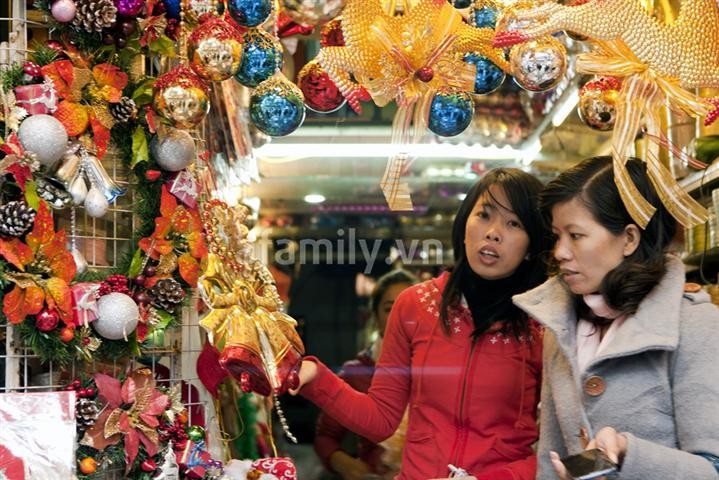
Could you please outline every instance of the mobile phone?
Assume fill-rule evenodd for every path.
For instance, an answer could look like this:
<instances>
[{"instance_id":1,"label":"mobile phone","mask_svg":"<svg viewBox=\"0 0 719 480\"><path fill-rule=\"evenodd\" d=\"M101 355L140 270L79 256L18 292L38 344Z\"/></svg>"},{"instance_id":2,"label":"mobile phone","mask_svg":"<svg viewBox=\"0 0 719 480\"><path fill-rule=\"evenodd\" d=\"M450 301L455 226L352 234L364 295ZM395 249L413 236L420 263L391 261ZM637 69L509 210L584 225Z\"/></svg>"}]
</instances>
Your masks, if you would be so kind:
<instances>
[{"instance_id":1,"label":"mobile phone","mask_svg":"<svg viewBox=\"0 0 719 480\"><path fill-rule=\"evenodd\" d=\"M579 454L566 457L561 459L569 474L574 480L588 480L597 479L605 476L611 478L618 473L618 466L608 458L604 452L598 449L584 450Z\"/></svg>"}]
</instances>

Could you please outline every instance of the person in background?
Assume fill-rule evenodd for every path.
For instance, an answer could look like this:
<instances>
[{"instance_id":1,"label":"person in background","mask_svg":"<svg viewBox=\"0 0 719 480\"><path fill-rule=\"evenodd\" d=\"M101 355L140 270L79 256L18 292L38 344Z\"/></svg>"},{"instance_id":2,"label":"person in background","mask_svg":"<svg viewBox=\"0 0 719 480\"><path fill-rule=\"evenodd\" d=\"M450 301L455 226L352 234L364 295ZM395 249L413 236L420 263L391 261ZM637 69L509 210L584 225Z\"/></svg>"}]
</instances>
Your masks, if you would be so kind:
<instances>
[{"instance_id":1,"label":"person in background","mask_svg":"<svg viewBox=\"0 0 719 480\"><path fill-rule=\"evenodd\" d=\"M640 194L657 209L644 230L628 214L616 185L611 157L595 157L578 164L548 184L541 197L541 204L556 238L554 256L560 273L537 288L515 297L515 304L545 325L543 379L537 479L542 480L571 479L559 457L581 453L584 449L599 448L620 467L619 479L636 480L719 479L719 371L716 367L716 350L719 343L719 312L697 285L686 287L683 262L666 252L678 225L661 202L647 174L645 162L629 158L625 165Z\"/></svg>"},{"instance_id":2,"label":"person in background","mask_svg":"<svg viewBox=\"0 0 719 480\"><path fill-rule=\"evenodd\" d=\"M398 296L389 317L379 361L368 393L358 392L334 374L316 358L308 357L301 363L299 392L347 428L377 443L395 433L405 411L409 409L408 424L401 468L396 478L400 480L424 480L467 472L480 480L529 480L535 477L536 461L532 446L537 437L536 415L541 373L541 333L537 324L512 304L511 296L539 285L546 277L542 254L546 252L548 236L538 210L538 195L543 185L534 177L518 169L491 170L469 190L456 215L452 230L452 241L455 264L451 271L405 290Z\"/></svg>"},{"instance_id":3,"label":"person in background","mask_svg":"<svg viewBox=\"0 0 719 480\"><path fill-rule=\"evenodd\" d=\"M404 270L394 270L379 278L370 296L370 306L376 335L370 346L358 354L356 359L346 362L343 366L339 376L357 391L368 392L381 349L382 340L389 315L396 298L405 289L417 283L416 277ZM318 420L314 444L315 450L326 468L337 473L344 480L359 480L367 473L384 474L392 467L383 463L382 458L383 448L367 439L359 438L357 446L357 458L342 449L343 440L349 432L336 420L325 414L321 414Z\"/></svg>"}]
</instances>

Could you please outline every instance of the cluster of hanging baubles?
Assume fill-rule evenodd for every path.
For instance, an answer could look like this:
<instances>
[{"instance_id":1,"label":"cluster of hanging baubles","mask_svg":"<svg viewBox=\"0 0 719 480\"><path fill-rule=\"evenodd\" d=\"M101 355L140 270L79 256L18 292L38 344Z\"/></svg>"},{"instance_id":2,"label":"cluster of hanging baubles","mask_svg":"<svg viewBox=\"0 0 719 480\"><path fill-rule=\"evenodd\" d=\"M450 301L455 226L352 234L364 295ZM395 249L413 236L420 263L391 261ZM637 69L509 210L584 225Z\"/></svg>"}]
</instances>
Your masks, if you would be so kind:
<instances>
[{"instance_id":1,"label":"cluster of hanging baubles","mask_svg":"<svg viewBox=\"0 0 719 480\"><path fill-rule=\"evenodd\" d=\"M190 35L188 41L189 67L182 64L159 78L155 85L154 108L179 129L190 129L199 124L210 109L208 82L222 82L233 77L243 85L253 89L249 107L250 118L259 131L271 136L289 135L303 123L306 108L321 113L331 113L342 107L346 102L317 61L311 61L299 72L296 85L280 73L282 66L282 47L278 39L261 28L273 12L273 0L228 0L228 14L235 24L219 16L206 15L204 20ZM513 79L520 87L531 92L546 91L558 85L566 71L568 62L565 48L555 38L547 37L514 46L507 53ZM459 96L437 93L430 110L429 129L440 136L453 136L464 130L467 125L457 125L449 120L464 118L468 124L473 115L474 103L466 93ZM612 128L614 116L612 98L616 91L613 84L605 81L588 85L581 92L579 109L581 118L592 128L606 130ZM505 80L505 72L484 56L474 53L466 53L463 60L477 67L473 94L486 95L498 89ZM468 23L477 28L488 28L505 30L522 27L493 7L476 2L470 9ZM322 46L343 45L330 41L333 34L342 40L341 20L333 19L324 26L322 34ZM185 167L174 157L167 156L167 161L158 160L162 167L176 172ZM188 133L183 139L189 156L191 138ZM458 0L454 4L458 8L466 7Z\"/></svg>"},{"instance_id":2,"label":"cluster of hanging baubles","mask_svg":"<svg viewBox=\"0 0 719 480\"><path fill-rule=\"evenodd\" d=\"M301 125L305 116L304 98L299 88L279 73L283 64L282 47L278 39L258 27L266 21L272 12L272 0L229 0L228 13L237 25L232 24L220 16L205 16L204 20L188 37L188 54L189 66L181 65L158 78L154 88L154 109L168 119L176 129L189 129L199 124L208 112L210 107L208 82L221 82L233 77L243 85L254 89L251 96L249 109L252 122L261 131L272 136L281 136L289 134Z\"/></svg>"}]
</instances>

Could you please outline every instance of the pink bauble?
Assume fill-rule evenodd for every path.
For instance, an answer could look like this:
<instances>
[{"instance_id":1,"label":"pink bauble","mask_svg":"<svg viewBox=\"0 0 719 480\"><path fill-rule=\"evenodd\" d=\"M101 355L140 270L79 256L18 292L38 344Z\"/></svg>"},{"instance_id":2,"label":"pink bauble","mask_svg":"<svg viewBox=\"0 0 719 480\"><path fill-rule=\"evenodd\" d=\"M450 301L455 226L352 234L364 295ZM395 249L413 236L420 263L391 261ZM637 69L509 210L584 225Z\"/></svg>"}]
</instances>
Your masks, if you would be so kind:
<instances>
[{"instance_id":1,"label":"pink bauble","mask_svg":"<svg viewBox=\"0 0 719 480\"><path fill-rule=\"evenodd\" d=\"M52 4L51 11L52 16L59 22L64 23L69 22L73 20L76 14L76 6L74 0L57 0Z\"/></svg>"}]
</instances>

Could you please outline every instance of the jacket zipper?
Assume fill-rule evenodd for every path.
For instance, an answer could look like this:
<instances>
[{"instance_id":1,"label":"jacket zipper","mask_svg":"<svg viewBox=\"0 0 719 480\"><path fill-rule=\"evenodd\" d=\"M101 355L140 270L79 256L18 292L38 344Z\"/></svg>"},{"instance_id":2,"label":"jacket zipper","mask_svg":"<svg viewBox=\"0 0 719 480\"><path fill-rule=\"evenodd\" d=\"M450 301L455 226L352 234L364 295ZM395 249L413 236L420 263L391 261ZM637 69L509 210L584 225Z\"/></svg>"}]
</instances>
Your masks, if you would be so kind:
<instances>
[{"instance_id":1,"label":"jacket zipper","mask_svg":"<svg viewBox=\"0 0 719 480\"><path fill-rule=\"evenodd\" d=\"M477 341L473 338L467 362L462 380L462 386L459 411L459 429L460 427L459 437L457 443L457 449L453 461L453 465L460 467L457 463L460 456L464 449L462 445L464 442L463 438L465 434L464 427L464 405L465 401L467 380L473 356Z\"/></svg>"}]
</instances>

